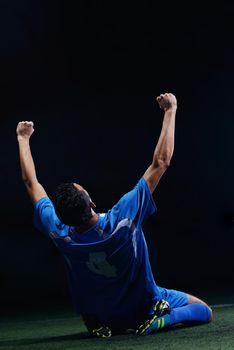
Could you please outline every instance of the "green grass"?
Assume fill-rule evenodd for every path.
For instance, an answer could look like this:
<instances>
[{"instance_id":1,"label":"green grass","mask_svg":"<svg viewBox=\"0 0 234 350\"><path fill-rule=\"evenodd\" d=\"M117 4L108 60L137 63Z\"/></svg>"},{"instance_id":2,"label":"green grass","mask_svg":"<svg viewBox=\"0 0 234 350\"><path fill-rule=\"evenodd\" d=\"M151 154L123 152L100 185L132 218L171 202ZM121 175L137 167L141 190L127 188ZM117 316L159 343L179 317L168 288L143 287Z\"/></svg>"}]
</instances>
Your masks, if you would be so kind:
<instances>
[{"instance_id":1,"label":"green grass","mask_svg":"<svg viewBox=\"0 0 234 350\"><path fill-rule=\"evenodd\" d=\"M72 312L53 314L46 317L38 314L11 318L0 321L0 350L6 349L9 350L18 349L27 350L48 350L52 349L65 350L90 350L94 348L97 350L118 350L122 349L131 350L135 350L139 349L146 350L151 350L155 349L162 350L166 349L181 350L193 350L197 349L214 350L234 350L234 307L227 307L223 308L214 308L214 321L210 324L185 328L179 327L172 329L163 331L143 337L138 337L133 334L117 336L105 340L90 338L79 317L75 317Z\"/></svg>"}]
</instances>

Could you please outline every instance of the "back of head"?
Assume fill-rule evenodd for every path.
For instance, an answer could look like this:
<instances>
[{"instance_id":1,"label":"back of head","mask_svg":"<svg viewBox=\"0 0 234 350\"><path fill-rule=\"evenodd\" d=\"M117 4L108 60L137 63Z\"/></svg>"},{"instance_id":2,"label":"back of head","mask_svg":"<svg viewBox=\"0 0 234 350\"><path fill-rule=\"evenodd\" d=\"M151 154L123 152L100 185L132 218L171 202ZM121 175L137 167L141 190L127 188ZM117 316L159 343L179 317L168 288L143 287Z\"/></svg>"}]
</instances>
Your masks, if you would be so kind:
<instances>
[{"instance_id":1,"label":"back of head","mask_svg":"<svg viewBox=\"0 0 234 350\"><path fill-rule=\"evenodd\" d=\"M92 215L91 209L90 200L89 196L83 191L76 188L73 183L63 183L58 186L55 192L54 197L54 204L56 213L61 222L70 226L79 226L87 223L90 219Z\"/></svg>"}]
</instances>

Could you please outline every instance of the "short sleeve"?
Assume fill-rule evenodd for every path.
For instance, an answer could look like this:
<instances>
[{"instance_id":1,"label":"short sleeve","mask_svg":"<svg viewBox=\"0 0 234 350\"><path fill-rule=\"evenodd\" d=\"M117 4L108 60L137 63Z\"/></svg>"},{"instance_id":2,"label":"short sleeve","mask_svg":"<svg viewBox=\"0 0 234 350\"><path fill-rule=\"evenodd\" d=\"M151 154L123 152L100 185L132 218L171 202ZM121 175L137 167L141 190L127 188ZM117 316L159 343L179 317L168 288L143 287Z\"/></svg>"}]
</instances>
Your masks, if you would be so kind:
<instances>
[{"instance_id":1,"label":"short sleeve","mask_svg":"<svg viewBox=\"0 0 234 350\"><path fill-rule=\"evenodd\" d=\"M52 201L47 197L43 197L38 201L34 204L34 226L40 231L48 235L51 233L49 232L57 231L56 229L61 223L56 214L54 208Z\"/></svg>"},{"instance_id":2,"label":"short sleeve","mask_svg":"<svg viewBox=\"0 0 234 350\"><path fill-rule=\"evenodd\" d=\"M153 198L146 181L143 177L142 177L133 189L124 195L114 207L110 210L108 214L114 219L114 218L118 221L125 218L128 218L134 221L136 225L141 225L144 219L145 219L156 211L156 206Z\"/></svg>"}]
</instances>

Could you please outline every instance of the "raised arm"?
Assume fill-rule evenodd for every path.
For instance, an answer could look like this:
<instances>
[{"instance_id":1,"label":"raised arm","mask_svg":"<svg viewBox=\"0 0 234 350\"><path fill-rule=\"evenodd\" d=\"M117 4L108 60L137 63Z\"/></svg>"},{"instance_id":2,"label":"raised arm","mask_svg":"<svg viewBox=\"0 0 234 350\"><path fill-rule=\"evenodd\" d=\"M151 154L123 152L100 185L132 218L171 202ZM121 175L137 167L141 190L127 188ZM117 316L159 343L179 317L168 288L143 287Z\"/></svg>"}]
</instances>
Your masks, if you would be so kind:
<instances>
[{"instance_id":1,"label":"raised arm","mask_svg":"<svg viewBox=\"0 0 234 350\"><path fill-rule=\"evenodd\" d=\"M44 189L37 179L34 162L32 156L30 148L30 138L34 131L33 122L23 121L18 123L16 131L19 148L19 155L21 171L23 181L26 187L28 193L33 203L44 197L48 196L47 195Z\"/></svg>"},{"instance_id":2,"label":"raised arm","mask_svg":"<svg viewBox=\"0 0 234 350\"><path fill-rule=\"evenodd\" d=\"M173 154L174 148L175 120L176 113L177 107L177 102L176 97L170 93L166 93L162 94L156 98L160 108L164 110L164 117L161 132L157 144L155 148L151 165L149 166L144 175L144 177L148 185L151 192L154 191L161 177L169 166Z\"/></svg>"}]
</instances>

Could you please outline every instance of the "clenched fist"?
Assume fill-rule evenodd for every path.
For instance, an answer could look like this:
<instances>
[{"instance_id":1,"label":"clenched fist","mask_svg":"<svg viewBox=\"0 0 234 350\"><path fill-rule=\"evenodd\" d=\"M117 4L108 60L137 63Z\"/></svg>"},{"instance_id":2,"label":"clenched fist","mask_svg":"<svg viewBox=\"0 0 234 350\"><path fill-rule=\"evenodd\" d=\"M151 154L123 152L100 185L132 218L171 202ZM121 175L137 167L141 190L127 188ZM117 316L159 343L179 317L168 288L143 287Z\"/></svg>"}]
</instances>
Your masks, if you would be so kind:
<instances>
[{"instance_id":1,"label":"clenched fist","mask_svg":"<svg viewBox=\"0 0 234 350\"><path fill-rule=\"evenodd\" d=\"M34 132L33 123L32 121L20 121L17 126L16 133L18 138L24 138L29 139L33 133Z\"/></svg>"},{"instance_id":2,"label":"clenched fist","mask_svg":"<svg viewBox=\"0 0 234 350\"><path fill-rule=\"evenodd\" d=\"M177 107L177 100L175 96L171 93L166 93L164 94L160 94L156 99L159 105L159 107L165 111L167 111L169 109L176 109Z\"/></svg>"}]
</instances>

